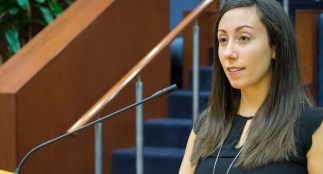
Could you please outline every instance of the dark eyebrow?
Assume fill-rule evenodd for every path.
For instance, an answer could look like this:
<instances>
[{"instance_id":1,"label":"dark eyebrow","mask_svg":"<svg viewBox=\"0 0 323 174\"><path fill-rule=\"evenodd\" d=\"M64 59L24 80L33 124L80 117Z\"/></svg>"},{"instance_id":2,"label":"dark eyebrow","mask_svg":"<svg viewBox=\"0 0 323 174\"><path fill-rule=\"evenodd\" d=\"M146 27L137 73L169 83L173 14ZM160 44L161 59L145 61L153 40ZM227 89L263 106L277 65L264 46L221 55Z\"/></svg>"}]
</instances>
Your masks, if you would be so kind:
<instances>
[{"instance_id":1,"label":"dark eyebrow","mask_svg":"<svg viewBox=\"0 0 323 174\"><path fill-rule=\"evenodd\" d=\"M246 25L242 25L242 26L236 28L235 31L238 31L242 29L243 28L248 28L254 30L254 28L250 26ZM218 32L222 32L226 33L226 31L222 29L218 29Z\"/></svg>"}]
</instances>

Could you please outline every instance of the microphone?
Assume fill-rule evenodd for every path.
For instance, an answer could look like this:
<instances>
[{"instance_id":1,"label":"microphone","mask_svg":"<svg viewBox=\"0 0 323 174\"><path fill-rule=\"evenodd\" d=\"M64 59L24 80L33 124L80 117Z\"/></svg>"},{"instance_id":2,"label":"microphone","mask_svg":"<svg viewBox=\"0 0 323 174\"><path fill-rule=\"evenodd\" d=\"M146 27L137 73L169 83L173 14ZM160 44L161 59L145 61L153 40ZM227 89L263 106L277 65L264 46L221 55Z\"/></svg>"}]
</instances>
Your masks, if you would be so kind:
<instances>
[{"instance_id":1,"label":"microphone","mask_svg":"<svg viewBox=\"0 0 323 174\"><path fill-rule=\"evenodd\" d=\"M157 92L150 96L153 97L155 98L158 97L162 95L166 95L171 93L177 90L178 88L176 84L174 84L161 90Z\"/></svg>"},{"instance_id":2,"label":"microphone","mask_svg":"<svg viewBox=\"0 0 323 174\"><path fill-rule=\"evenodd\" d=\"M31 155L33 153L39 150L44 147L60 140L72 134L74 134L80 131L96 124L114 116L120 113L139 105L156 98L169 94L177 90L178 88L176 84L174 84L172 85L167 87L159 91L158 91L150 96L138 102L134 103L119 110L102 117L85 125L79 128L69 132L67 132L57 137L47 141L35 147L28 152L26 154L19 163L15 171L16 174L20 174L21 173L21 169L24 163Z\"/></svg>"}]
</instances>

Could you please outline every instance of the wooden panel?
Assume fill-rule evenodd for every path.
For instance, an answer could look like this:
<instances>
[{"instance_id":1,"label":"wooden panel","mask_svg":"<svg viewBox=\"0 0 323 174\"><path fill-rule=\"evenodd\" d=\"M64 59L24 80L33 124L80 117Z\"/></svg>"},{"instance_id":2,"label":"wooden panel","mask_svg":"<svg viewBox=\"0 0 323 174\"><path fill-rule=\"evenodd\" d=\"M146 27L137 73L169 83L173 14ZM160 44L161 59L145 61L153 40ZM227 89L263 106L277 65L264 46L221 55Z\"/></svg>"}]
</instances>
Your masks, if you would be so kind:
<instances>
[{"instance_id":1,"label":"wooden panel","mask_svg":"<svg viewBox=\"0 0 323 174\"><path fill-rule=\"evenodd\" d=\"M15 118L16 112L16 102L15 95L11 94L2 94L4 95L0 95L0 110L1 114L0 119L0 152L1 156L0 160L0 164L2 164L1 169L5 169L2 167L10 168L14 168L16 164L15 162L16 160L17 149L15 147L17 146L16 137L16 116Z\"/></svg>"},{"instance_id":2,"label":"wooden panel","mask_svg":"<svg viewBox=\"0 0 323 174\"><path fill-rule=\"evenodd\" d=\"M296 13L296 19L295 24L296 30L296 34L298 41L299 50L300 58L300 65L302 80L305 86L307 86L315 100L317 93L317 48L318 16L320 12L319 10L297 10Z\"/></svg>"},{"instance_id":3,"label":"wooden panel","mask_svg":"<svg viewBox=\"0 0 323 174\"><path fill-rule=\"evenodd\" d=\"M8 134L4 137L10 141L1 141L0 152L8 150L8 158L0 160L0 168L13 172L18 162L28 150L39 144L63 133L98 99L117 81L168 33L169 20L168 1L150 0L120 0L116 1L108 0L78 0L56 20L32 40L17 54L0 68L0 100L3 104L0 109L0 121L7 120L8 125L0 129L2 134ZM23 173L41 174L74 173L83 174L94 173L93 144L93 129L88 129L74 136L49 146L33 154L22 168ZM111 167L111 151L117 148L134 146L135 133L134 109L104 122L105 132L104 173L110 173ZM170 60L169 51L165 50L141 74L144 84L144 95L146 96L170 84ZM134 94L134 82L132 82L99 115L105 115L135 101ZM145 119L166 116L167 109L166 104L167 99L165 97L145 105ZM14 124L14 128L9 126Z\"/></svg>"},{"instance_id":4,"label":"wooden panel","mask_svg":"<svg viewBox=\"0 0 323 174\"><path fill-rule=\"evenodd\" d=\"M215 0L205 9L205 13L206 12L216 13L218 10L220 5L220 1L219 0Z\"/></svg>"},{"instance_id":5,"label":"wooden panel","mask_svg":"<svg viewBox=\"0 0 323 174\"><path fill-rule=\"evenodd\" d=\"M211 64L210 59L210 54L209 50L211 46L212 47L214 39L213 34L214 36L213 31L214 27L213 27L215 19L215 13L213 12L202 12L198 18L198 22L200 29L200 34L199 42L200 52L199 56L200 60L200 65L202 66L206 66ZM183 75L182 79L183 83L183 88L187 89L189 86L189 71L192 67L193 44L193 32L192 30L193 24L191 24L184 30L183 61L183 71L182 73ZM186 15L190 12L186 12L185 15Z\"/></svg>"}]
</instances>

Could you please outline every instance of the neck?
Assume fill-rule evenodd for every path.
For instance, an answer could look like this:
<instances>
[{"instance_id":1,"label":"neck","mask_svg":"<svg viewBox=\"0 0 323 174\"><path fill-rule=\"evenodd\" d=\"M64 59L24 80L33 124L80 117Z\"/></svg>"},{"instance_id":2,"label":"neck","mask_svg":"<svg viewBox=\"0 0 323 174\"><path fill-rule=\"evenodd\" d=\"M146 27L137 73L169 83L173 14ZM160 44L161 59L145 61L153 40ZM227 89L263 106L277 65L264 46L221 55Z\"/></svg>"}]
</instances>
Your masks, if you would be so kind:
<instances>
[{"instance_id":1,"label":"neck","mask_svg":"<svg viewBox=\"0 0 323 174\"><path fill-rule=\"evenodd\" d=\"M260 107L263 103L268 93L268 88L263 88L263 87L261 88L257 88L251 89L241 90L241 97L240 104L238 112L239 114L247 117L250 116L254 116L259 109Z\"/></svg>"}]
</instances>

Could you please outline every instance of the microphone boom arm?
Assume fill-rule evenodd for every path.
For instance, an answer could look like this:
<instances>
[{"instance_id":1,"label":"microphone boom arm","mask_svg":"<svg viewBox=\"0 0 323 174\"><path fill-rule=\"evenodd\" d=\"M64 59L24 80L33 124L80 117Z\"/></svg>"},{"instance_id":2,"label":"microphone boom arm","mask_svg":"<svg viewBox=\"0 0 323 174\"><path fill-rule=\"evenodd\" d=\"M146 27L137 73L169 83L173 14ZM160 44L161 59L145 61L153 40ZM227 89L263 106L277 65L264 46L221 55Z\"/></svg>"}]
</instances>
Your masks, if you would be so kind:
<instances>
[{"instance_id":1,"label":"microphone boom arm","mask_svg":"<svg viewBox=\"0 0 323 174\"><path fill-rule=\"evenodd\" d=\"M128 106L118 110L114 112L93 121L81 127L65 133L53 139L47 141L35 147L28 152L22 159L19 163L17 167L15 172L16 174L20 174L22 166L27 159L31 156L31 154L39 150L44 147L60 140L72 134L74 134L82 130L92 126L96 124L114 116L131 108L144 103L147 101L157 98L161 96L166 95L175 91L178 89L176 84L175 84L161 90L146 98L138 102L132 104Z\"/></svg>"}]
</instances>

